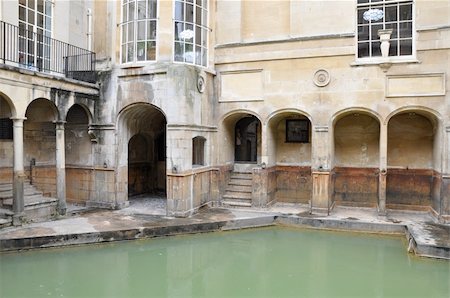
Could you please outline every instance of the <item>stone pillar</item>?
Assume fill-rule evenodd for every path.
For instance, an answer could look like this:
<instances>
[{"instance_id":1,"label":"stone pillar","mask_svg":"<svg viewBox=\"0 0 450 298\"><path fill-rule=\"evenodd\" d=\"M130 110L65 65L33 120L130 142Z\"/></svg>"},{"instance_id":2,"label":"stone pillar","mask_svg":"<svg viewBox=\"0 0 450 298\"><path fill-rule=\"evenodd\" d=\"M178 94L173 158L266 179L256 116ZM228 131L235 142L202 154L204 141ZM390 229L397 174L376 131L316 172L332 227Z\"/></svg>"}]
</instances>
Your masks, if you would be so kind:
<instances>
[{"instance_id":1,"label":"stone pillar","mask_svg":"<svg viewBox=\"0 0 450 298\"><path fill-rule=\"evenodd\" d=\"M329 139L330 138L329 133L328 126L316 126L313 131L312 142L312 152L313 156L312 161L312 178L313 188L311 202L311 212L328 213L332 208L332 178L330 166L330 161L331 151Z\"/></svg>"},{"instance_id":2,"label":"stone pillar","mask_svg":"<svg viewBox=\"0 0 450 298\"><path fill-rule=\"evenodd\" d=\"M379 152L379 174L378 197L378 215L386 215L386 196L387 174L387 124L382 124L381 122L380 127Z\"/></svg>"},{"instance_id":3,"label":"stone pillar","mask_svg":"<svg viewBox=\"0 0 450 298\"><path fill-rule=\"evenodd\" d=\"M21 225L22 219L24 215L24 181L26 176L24 170L23 154L24 150L23 137L23 125L25 118L11 118L13 121L13 149L14 153L13 170L13 213L14 211L13 220L13 225Z\"/></svg>"},{"instance_id":4,"label":"stone pillar","mask_svg":"<svg viewBox=\"0 0 450 298\"><path fill-rule=\"evenodd\" d=\"M56 190L58 202L58 213L63 216L66 212L66 194L65 171L65 148L64 127L65 121L55 121L56 127Z\"/></svg>"}]
</instances>

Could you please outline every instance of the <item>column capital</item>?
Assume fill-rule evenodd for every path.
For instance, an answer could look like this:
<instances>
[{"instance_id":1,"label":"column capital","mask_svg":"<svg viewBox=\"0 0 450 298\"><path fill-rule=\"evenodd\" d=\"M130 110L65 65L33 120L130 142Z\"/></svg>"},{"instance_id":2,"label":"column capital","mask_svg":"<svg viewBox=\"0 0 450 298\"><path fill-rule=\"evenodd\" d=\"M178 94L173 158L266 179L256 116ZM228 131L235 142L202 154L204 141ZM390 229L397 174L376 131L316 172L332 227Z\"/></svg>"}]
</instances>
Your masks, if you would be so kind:
<instances>
[{"instance_id":1,"label":"column capital","mask_svg":"<svg viewBox=\"0 0 450 298\"><path fill-rule=\"evenodd\" d=\"M10 118L13 122L15 124L24 123L22 122L28 119L25 117L10 117Z\"/></svg>"},{"instance_id":2,"label":"column capital","mask_svg":"<svg viewBox=\"0 0 450 298\"><path fill-rule=\"evenodd\" d=\"M62 129L63 131L64 127L64 124L68 122L61 120L56 120L52 122L56 124L56 129L60 130Z\"/></svg>"}]
</instances>

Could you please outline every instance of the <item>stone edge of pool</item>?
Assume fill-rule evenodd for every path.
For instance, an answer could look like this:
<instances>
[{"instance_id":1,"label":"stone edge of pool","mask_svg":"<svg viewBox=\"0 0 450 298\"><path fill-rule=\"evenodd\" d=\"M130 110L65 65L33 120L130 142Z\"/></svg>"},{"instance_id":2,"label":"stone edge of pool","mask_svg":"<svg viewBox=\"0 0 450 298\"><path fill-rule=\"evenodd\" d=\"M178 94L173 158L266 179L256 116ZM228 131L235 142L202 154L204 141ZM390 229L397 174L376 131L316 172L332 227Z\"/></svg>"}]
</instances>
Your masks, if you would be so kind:
<instances>
[{"instance_id":1,"label":"stone edge of pool","mask_svg":"<svg viewBox=\"0 0 450 298\"><path fill-rule=\"evenodd\" d=\"M257 217L194 223L190 222L181 224L160 226L129 228L95 232L73 233L4 239L0 239L0 252L3 252L75 245L102 243L106 242L130 240L208 232L233 230L278 225L317 229L372 233L405 235L408 242L407 251L412 252L419 256L446 259L450 259L450 247L438 245L431 245L425 242L421 242L414 229L409 228L407 224L370 222L336 219L302 217L297 215L262 215Z\"/></svg>"}]
</instances>

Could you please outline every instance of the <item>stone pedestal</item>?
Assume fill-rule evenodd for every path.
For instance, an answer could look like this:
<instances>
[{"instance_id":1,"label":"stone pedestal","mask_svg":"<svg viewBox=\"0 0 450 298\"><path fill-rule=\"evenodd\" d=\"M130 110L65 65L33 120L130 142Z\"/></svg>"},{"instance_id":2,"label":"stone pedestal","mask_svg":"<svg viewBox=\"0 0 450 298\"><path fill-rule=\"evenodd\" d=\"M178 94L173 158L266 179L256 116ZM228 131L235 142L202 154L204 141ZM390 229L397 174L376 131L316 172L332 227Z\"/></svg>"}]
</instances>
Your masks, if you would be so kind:
<instances>
[{"instance_id":1,"label":"stone pedestal","mask_svg":"<svg viewBox=\"0 0 450 298\"><path fill-rule=\"evenodd\" d=\"M331 188L331 173L328 171L312 171L313 184L313 188L311 206L311 211L314 213L323 213L328 214L332 207L332 203L331 197L332 199Z\"/></svg>"}]
</instances>

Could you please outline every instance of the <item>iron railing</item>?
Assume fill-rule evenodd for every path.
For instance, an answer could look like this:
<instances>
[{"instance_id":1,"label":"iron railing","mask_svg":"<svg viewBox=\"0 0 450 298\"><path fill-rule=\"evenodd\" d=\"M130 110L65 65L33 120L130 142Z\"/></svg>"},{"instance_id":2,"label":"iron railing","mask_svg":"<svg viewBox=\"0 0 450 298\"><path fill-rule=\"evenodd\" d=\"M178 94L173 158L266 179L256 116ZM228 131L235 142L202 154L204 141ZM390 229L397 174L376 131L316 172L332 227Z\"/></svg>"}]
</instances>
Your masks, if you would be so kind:
<instances>
[{"instance_id":1,"label":"iron railing","mask_svg":"<svg viewBox=\"0 0 450 298\"><path fill-rule=\"evenodd\" d=\"M2 21L0 21L0 62L6 64L46 73L59 73L73 79L92 83L96 82L95 62L96 54L90 51L49 37Z\"/></svg>"}]
</instances>

